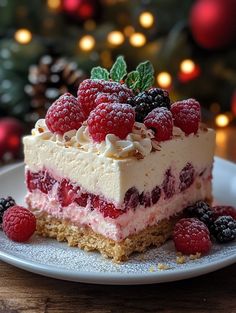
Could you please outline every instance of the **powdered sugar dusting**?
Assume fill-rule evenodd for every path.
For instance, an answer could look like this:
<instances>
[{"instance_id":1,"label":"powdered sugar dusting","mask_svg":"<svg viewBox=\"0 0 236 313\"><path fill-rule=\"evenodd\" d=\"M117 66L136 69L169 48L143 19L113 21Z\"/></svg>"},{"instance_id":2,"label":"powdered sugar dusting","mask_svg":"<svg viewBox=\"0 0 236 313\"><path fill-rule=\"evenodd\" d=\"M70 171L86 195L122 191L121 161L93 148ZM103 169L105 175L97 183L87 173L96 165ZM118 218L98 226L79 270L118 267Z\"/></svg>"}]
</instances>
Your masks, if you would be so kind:
<instances>
[{"instance_id":1,"label":"powdered sugar dusting","mask_svg":"<svg viewBox=\"0 0 236 313\"><path fill-rule=\"evenodd\" d=\"M106 259L97 252L86 252L79 249L70 247L64 243L60 243L55 240L47 239L34 235L30 242L24 244L12 242L0 231L0 259L1 257L1 251L16 258L21 260L35 262L35 264L51 266L59 270L70 270L74 271L74 275L79 277L79 273L92 273L127 274L146 274L149 272L160 272L158 264L165 264L165 271L174 273L191 269L197 266L203 266L218 261L222 261L227 258L236 256L236 242L222 245L214 244L210 254L194 260L187 259L185 264L176 264L176 254L172 240L159 248L148 249L147 252L140 254L134 254L129 261L123 263L117 264L108 259Z\"/></svg>"}]
</instances>

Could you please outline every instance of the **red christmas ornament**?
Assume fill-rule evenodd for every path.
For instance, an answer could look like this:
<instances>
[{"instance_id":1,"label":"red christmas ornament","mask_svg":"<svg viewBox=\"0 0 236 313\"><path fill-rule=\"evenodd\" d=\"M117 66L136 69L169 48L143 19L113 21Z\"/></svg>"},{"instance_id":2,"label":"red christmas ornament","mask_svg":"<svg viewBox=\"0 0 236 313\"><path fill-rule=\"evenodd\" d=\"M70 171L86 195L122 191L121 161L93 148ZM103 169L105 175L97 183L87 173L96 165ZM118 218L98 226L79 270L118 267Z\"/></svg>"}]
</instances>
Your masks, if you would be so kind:
<instances>
[{"instance_id":1,"label":"red christmas ornament","mask_svg":"<svg viewBox=\"0 0 236 313\"><path fill-rule=\"evenodd\" d=\"M198 0L193 6L190 13L190 17L189 22L193 37L198 44L204 48L211 49L216 49L224 47L229 44L234 40L236 35L235 30L235 19L234 15L236 10L236 0Z\"/></svg>"},{"instance_id":2,"label":"red christmas ornament","mask_svg":"<svg viewBox=\"0 0 236 313\"><path fill-rule=\"evenodd\" d=\"M72 17L77 18L82 21L96 17L98 12L98 5L99 1L97 0L63 0L62 3L62 7L63 11Z\"/></svg>"},{"instance_id":3,"label":"red christmas ornament","mask_svg":"<svg viewBox=\"0 0 236 313\"><path fill-rule=\"evenodd\" d=\"M17 120L13 118L3 118L1 119L0 120L0 160L4 159L8 154L12 157L17 157L19 153L21 146L21 139L23 132L23 127L21 123Z\"/></svg>"}]
</instances>

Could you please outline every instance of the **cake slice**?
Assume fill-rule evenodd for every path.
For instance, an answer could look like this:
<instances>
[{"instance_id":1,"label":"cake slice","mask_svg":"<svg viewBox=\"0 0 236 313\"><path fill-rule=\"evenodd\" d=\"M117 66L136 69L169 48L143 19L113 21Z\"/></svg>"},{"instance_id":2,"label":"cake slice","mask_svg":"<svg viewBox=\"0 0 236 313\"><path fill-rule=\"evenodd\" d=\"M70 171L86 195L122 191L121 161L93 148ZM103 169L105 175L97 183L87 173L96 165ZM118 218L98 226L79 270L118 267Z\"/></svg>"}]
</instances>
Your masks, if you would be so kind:
<instances>
[{"instance_id":1,"label":"cake slice","mask_svg":"<svg viewBox=\"0 0 236 313\"><path fill-rule=\"evenodd\" d=\"M83 82L79 89L77 99L68 94L62 96L50 108L45 119L39 120L32 131L32 135L24 137L24 148L26 168L26 181L28 192L26 199L29 208L36 216L38 233L46 237L51 237L86 250L98 250L105 256L117 261L124 261L134 252L142 252L150 246L158 246L170 238L173 226L183 213L184 208L200 200L211 201L211 185L215 135L214 131L200 125L200 108L198 102L192 99L176 103L171 106L167 92L157 88L142 92L143 105L129 87L118 82L91 79ZM154 101L150 103L150 95ZM145 101L145 97L149 99L149 103Z\"/></svg>"}]
</instances>

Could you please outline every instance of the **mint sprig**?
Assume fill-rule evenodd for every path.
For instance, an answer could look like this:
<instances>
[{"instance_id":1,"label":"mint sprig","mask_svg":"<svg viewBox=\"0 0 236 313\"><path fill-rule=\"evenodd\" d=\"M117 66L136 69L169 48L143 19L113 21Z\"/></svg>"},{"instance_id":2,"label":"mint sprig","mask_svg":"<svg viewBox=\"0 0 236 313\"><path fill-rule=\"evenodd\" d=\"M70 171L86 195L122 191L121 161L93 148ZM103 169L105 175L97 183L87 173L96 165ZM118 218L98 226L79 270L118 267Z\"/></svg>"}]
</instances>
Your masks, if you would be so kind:
<instances>
[{"instance_id":1,"label":"mint sprig","mask_svg":"<svg viewBox=\"0 0 236 313\"><path fill-rule=\"evenodd\" d=\"M152 86L154 82L154 69L150 61L146 61L139 64L135 70L127 74L127 65L123 56L118 56L109 73L107 69L100 67L96 67L92 69L91 74L91 79L102 79L107 81L111 79L116 82L120 82L122 79L126 83L128 87L134 91L135 93L140 92L146 90Z\"/></svg>"},{"instance_id":2,"label":"mint sprig","mask_svg":"<svg viewBox=\"0 0 236 313\"><path fill-rule=\"evenodd\" d=\"M99 66L94 68L91 71L91 79L98 79L109 80L109 73L107 69L106 71L106 69Z\"/></svg>"}]
</instances>

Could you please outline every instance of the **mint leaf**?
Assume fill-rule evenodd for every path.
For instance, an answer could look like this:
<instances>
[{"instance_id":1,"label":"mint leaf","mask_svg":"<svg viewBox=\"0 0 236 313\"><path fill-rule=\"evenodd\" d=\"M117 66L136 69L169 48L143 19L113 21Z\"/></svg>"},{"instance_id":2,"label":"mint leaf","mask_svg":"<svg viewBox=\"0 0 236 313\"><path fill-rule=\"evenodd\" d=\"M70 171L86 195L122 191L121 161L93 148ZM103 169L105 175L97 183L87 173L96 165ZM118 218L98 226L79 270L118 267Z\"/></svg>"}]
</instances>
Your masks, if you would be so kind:
<instances>
[{"instance_id":1,"label":"mint leaf","mask_svg":"<svg viewBox=\"0 0 236 313\"><path fill-rule=\"evenodd\" d=\"M114 81L119 82L124 78L127 73L127 66L123 56L119 56L116 60L111 69L110 72L111 79Z\"/></svg>"},{"instance_id":2,"label":"mint leaf","mask_svg":"<svg viewBox=\"0 0 236 313\"><path fill-rule=\"evenodd\" d=\"M126 83L129 88L135 91L138 87L140 79L140 76L138 71L134 71L130 72L127 76Z\"/></svg>"},{"instance_id":3,"label":"mint leaf","mask_svg":"<svg viewBox=\"0 0 236 313\"><path fill-rule=\"evenodd\" d=\"M140 77L140 81L139 82L138 87L140 91L143 91L147 89L153 85L154 81L154 69L150 61L146 61L144 62L139 64L136 69L138 72Z\"/></svg>"},{"instance_id":4,"label":"mint leaf","mask_svg":"<svg viewBox=\"0 0 236 313\"><path fill-rule=\"evenodd\" d=\"M91 71L91 79L100 79L109 80L109 73L106 69L99 66L94 68Z\"/></svg>"}]
</instances>

